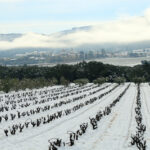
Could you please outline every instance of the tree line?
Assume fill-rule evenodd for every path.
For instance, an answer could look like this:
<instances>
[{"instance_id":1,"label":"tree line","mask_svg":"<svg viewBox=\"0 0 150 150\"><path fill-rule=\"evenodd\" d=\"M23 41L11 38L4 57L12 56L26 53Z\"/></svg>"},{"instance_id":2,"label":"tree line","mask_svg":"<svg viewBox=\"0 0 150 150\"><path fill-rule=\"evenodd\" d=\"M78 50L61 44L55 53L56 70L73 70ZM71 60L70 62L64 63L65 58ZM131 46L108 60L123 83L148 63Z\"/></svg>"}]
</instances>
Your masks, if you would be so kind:
<instances>
[{"instance_id":1,"label":"tree line","mask_svg":"<svg viewBox=\"0 0 150 150\"><path fill-rule=\"evenodd\" d=\"M40 88L46 86L57 85L61 84L66 86L71 82L77 83L82 85L83 84L90 82L101 84L104 82L115 82L119 83L126 82L133 82L137 83L144 82L150 82L150 64L147 62L145 60L143 64L132 67L124 66L116 66L108 64L104 64L100 62L92 61L88 63L84 61L77 64L71 65L64 64L58 65L51 67L28 66L24 65L25 66L15 66L11 67L5 66L0 66L0 91L3 91L8 92L13 90L18 91L19 89L23 89L23 90L27 88L31 89L36 88Z\"/></svg>"}]
</instances>

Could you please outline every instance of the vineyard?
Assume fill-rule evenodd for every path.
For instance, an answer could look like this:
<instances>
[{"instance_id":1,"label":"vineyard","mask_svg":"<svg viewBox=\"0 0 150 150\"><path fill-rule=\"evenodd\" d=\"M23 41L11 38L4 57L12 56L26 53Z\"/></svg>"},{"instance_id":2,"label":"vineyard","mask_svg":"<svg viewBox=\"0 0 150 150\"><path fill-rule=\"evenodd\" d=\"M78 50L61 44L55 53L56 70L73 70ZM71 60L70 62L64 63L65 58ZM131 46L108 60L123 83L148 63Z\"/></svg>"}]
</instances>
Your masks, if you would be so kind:
<instances>
[{"instance_id":1,"label":"vineyard","mask_svg":"<svg viewBox=\"0 0 150 150\"><path fill-rule=\"evenodd\" d=\"M15 92L11 92L7 94L0 94L0 150L102 150L150 150L150 85L147 83L140 84L128 83L123 84L107 83L100 85L89 83L88 84L81 86L73 84L67 87L61 86L55 86L38 89Z\"/></svg>"}]
</instances>

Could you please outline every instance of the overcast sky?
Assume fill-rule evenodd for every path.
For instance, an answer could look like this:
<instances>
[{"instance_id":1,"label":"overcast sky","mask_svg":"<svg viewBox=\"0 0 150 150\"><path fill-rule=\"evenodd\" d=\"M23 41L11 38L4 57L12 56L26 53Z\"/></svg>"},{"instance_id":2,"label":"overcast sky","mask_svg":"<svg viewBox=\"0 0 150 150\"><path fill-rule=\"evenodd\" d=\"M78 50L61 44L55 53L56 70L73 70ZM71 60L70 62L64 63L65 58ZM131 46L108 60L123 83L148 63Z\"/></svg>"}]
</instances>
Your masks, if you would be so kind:
<instances>
[{"instance_id":1,"label":"overcast sky","mask_svg":"<svg viewBox=\"0 0 150 150\"><path fill-rule=\"evenodd\" d=\"M57 32L62 30L69 29L73 27L76 27L88 25L96 25L104 21L113 21L118 19L123 18L134 16L144 16L145 11L150 7L150 0L0 0L0 33L23 33L30 32L43 33L48 34Z\"/></svg>"}]
</instances>

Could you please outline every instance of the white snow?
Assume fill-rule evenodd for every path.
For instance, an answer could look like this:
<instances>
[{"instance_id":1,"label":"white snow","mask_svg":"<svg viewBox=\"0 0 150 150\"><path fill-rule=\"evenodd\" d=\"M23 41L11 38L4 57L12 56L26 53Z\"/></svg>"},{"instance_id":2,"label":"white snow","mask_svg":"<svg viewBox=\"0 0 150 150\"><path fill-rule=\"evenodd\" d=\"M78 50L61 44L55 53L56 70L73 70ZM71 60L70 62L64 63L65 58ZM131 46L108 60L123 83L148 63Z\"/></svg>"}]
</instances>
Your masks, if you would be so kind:
<instances>
[{"instance_id":1,"label":"white snow","mask_svg":"<svg viewBox=\"0 0 150 150\"><path fill-rule=\"evenodd\" d=\"M49 105L51 106L61 101L65 101L72 100L76 97L82 96L86 94L85 98L75 101L71 101L70 103L36 114L19 118L15 118L12 122L9 117L8 122L3 119L0 125L0 150L48 150L49 145L48 140L54 138L60 138L67 142L69 135L66 133L69 131L76 131L82 123L89 122L89 117L94 117L99 110L103 111L105 107L109 105L112 101L116 99L119 95L130 83L126 83L118 87L110 93L104 96L93 103L85 106L78 110L68 115L64 115L60 118L53 121L47 124L42 124L38 127L34 127L30 126L21 133L17 131L15 135L11 135L10 133L8 137L5 136L4 129L9 129L12 125L22 123L22 124L28 121L37 119L44 116L55 113L55 112L71 108L82 102L83 103L91 98L99 96L99 95L108 91L117 85L116 84L106 83L100 86L92 84L88 84L84 86L80 87L73 84L69 87L57 86L50 87L46 87L42 89L38 89L15 92L12 92L8 94L0 94L0 108L2 105L6 106L6 101L15 101L17 106L16 109L2 112L0 112L0 116L8 114L8 116L12 113L17 115L17 111L23 112L26 111L30 111L30 109L35 109L38 107L42 107ZM131 134L134 134L135 130L136 130L135 113L134 109L136 104L137 88L135 84L131 83L130 87L125 94L116 105L116 106L112 108L112 112L107 116L103 117L98 124L98 128L95 130L93 130L90 124L85 134L80 137L78 141L75 141L75 145L71 147L68 146L59 148L57 149L64 150L133 150L138 148L130 145L131 138ZM146 126L145 139L147 142L147 149L150 149L150 86L146 83L141 85L141 92L142 108L143 122ZM60 92L58 100L53 100L40 104L38 102L44 99L52 98L52 94ZM81 91L81 93L62 98L60 97L72 89ZM21 108L19 104L25 104L26 102L20 101L18 100L27 98L27 101L31 106ZM92 92L107 86L109 85L107 88L93 94L89 94ZM36 97L37 105L31 100L28 99L31 98ZM23 96L23 93L29 93L34 95L32 96ZM7 105L11 108L11 103ZM7 96L11 97L9 100ZM44 93L45 90L48 93ZM18 94L21 96L18 98Z\"/></svg>"}]
</instances>

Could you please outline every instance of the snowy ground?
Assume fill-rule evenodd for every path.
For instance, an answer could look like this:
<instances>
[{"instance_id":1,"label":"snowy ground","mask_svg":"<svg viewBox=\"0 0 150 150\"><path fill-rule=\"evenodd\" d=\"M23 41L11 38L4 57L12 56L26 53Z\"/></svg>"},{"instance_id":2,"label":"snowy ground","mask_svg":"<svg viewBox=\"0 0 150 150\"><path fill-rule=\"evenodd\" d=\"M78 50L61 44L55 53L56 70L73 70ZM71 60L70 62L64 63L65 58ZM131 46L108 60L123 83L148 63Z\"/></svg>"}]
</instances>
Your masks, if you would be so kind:
<instances>
[{"instance_id":1,"label":"snowy ground","mask_svg":"<svg viewBox=\"0 0 150 150\"><path fill-rule=\"evenodd\" d=\"M60 138L67 142L68 138L67 131L76 131L79 127L79 125L85 122L89 122L89 117L93 117L100 110L102 110L118 97L121 92L130 84L128 83L121 85L108 94L99 99L93 103L85 106L78 110L68 115L64 115L60 118L53 121L47 124L42 124L38 127L34 127L34 128L30 125L28 129L24 129L22 133L18 132L14 135L8 134L10 136L6 137L3 130L5 129L9 129L12 125L22 123L22 124L28 120L35 120L48 114L52 114L58 111L64 110L68 108L71 108L82 102L83 103L90 99L90 98L99 96L99 95L108 91L117 85L115 84L106 83L98 87L92 83L82 87L74 86L74 91L80 90L80 93L63 98L58 97L60 99L50 101L43 104L36 104L31 101L28 103L31 103L29 107L20 108L18 103L17 105L17 109L8 111L0 112L0 116L12 113L17 114L17 111L23 112L32 109L39 107L43 107L46 105L52 105L58 102L71 100L76 97L86 94L85 98L54 108L41 113L14 119L13 121L9 119L6 121L2 120L0 124L0 150L48 150L49 145L48 140L54 138ZM130 146L131 136L136 130L135 113L134 109L136 104L137 88L135 84L131 83L130 87L125 94L116 105L112 110L111 114L102 118L98 124L98 128L94 131L90 125L89 126L85 134L80 137L78 141L76 141L74 146L70 147L69 146L58 148L64 150L127 150L131 150L138 149L134 146ZM147 142L147 149L150 150L150 90L150 86L146 83L141 85L141 94L142 108L143 122L146 126L145 139ZM53 87L45 88L37 90L29 91L33 92L37 98L37 101L51 97L51 93L55 93L55 89L65 92L69 90L69 89L57 86L58 87ZM0 106L5 104L8 99L4 98L5 94L0 95L3 101L0 102ZM40 92L35 93L37 91L44 91L46 90L50 92L42 95L47 95L47 97L41 97ZM7 95L18 94L13 92ZM19 100L19 98L14 98L15 101ZM83 91L82 88L87 89L87 91ZM95 92L94 94L90 94L93 92L94 90ZM107 88L103 89L104 87L108 86ZM101 89L99 92L95 91ZM19 102L24 104L26 102ZM19 93L24 93L23 91ZM11 104L8 105L11 106Z\"/></svg>"}]
</instances>

